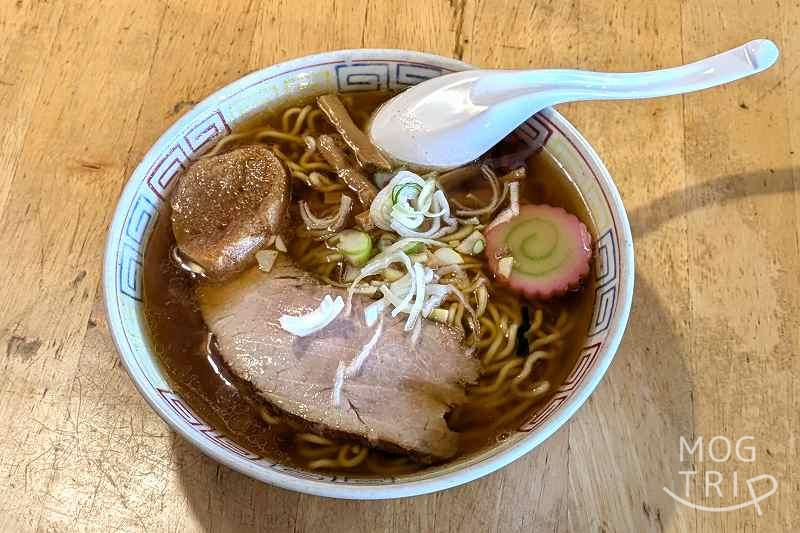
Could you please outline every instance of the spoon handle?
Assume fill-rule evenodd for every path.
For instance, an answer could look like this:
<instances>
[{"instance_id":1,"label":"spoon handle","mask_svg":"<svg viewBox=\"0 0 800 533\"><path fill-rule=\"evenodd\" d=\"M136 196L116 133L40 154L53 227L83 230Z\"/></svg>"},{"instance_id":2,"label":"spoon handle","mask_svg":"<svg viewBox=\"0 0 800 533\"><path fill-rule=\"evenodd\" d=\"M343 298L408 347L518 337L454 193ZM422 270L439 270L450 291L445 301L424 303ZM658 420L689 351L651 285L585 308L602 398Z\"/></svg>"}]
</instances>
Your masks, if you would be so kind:
<instances>
[{"instance_id":1,"label":"spoon handle","mask_svg":"<svg viewBox=\"0 0 800 533\"><path fill-rule=\"evenodd\" d=\"M577 100L632 99L659 97L686 93L710 88L761 72L774 64L780 54L777 46L770 40L758 39L714 56L682 66L660 70L637 73L606 73L564 69L517 71L496 71L478 80L471 89L470 98L474 104L487 106L518 97L533 96L537 102L546 101L548 105Z\"/></svg>"}]
</instances>

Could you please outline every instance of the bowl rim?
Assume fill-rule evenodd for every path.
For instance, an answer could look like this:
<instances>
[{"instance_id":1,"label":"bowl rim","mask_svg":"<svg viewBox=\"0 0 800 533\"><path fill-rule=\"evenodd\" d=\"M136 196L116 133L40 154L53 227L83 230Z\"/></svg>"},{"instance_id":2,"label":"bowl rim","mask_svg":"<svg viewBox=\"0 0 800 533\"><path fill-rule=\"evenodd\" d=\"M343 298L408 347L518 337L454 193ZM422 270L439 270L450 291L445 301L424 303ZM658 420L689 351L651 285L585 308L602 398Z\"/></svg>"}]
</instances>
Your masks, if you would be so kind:
<instances>
[{"instance_id":1,"label":"bowl rim","mask_svg":"<svg viewBox=\"0 0 800 533\"><path fill-rule=\"evenodd\" d=\"M370 58L427 62L452 70L477 68L460 60L434 54L402 49L339 49L338 50L308 55L285 61L252 72L222 87L205 98L159 135L130 174L115 206L105 242L102 280L104 306L112 339L125 369L142 397L170 428L207 456L251 478L282 488L308 494L334 498L367 500L396 498L427 494L464 484L489 474L511 463L532 450L553 434L573 416L597 386L613 360L626 328L632 302L634 279L634 261L632 237L627 214L616 186L610 174L592 146L570 122L554 109L548 108L543 113L586 161L587 165L599 171L596 177L601 180L618 234L621 274L618 281L619 307L609 328L600 356L578 386L556 412L514 445L475 464L467 465L450 472L419 480L399 480L395 483L377 486L299 478L273 469L262 468L218 447L213 447L197 433L176 422L156 398L156 393L132 366L134 354L121 340L125 324L111 319L111 311L118 307L112 293L115 287L117 239L126 217L125 208L134 200L140 184L132 180L152 153L157 151L162 143L188 126L200 113L269 77L288 73L305 65L354 59L366 61Z\"/></svg>"}]
</instances>

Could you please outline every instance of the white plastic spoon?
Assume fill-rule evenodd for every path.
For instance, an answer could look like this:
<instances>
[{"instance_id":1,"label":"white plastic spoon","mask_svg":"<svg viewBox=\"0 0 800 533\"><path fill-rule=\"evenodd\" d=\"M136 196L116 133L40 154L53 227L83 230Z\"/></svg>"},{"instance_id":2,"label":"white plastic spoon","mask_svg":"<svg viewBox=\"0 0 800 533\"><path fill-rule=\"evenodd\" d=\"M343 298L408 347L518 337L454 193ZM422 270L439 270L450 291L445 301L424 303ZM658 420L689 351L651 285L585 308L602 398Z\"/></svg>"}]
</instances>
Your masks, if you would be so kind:
<instances>
[{"instance_id":1,"label":"white plastic spoon","mask_svg":"<svg viewBox=\"0 0 800 533\"><path fill-rule=\"evenodd\" d=\"M410 88L387 102L374 114L368 129L372 141L393 160L419 167L434 168L451 168L465 164L478 158L536 112L553 105L571 101L632 99L649 98L680 94L710 88L758 73L772 66L780 54L774 42L760 38L720 54L684 66L642 73L604 73L574 70L470 70L446 75L429 80Z\"/></svg>"}]
</instances>

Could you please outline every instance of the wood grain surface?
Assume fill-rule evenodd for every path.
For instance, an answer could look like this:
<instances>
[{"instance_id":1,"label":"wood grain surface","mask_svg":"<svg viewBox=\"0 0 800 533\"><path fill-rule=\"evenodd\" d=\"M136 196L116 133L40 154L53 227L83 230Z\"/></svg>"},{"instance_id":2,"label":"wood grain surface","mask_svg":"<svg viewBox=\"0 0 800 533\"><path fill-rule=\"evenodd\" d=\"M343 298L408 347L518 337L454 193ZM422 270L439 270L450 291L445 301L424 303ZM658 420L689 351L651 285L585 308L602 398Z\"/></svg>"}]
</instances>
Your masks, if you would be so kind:
<instances>
[{"instance_id":1,"label":"wood grain surface","mask_svg":"<svg viewBox=\"0 0 800 533\"><path fill-rule=\"evenodd\" d=\"M0 5L0 437L0 531L558 531L800 531L800 480L797 433L800 422L800 89L800 4L786 0L600 1L407 0L307 1L4 0ZM138 395L113 349L100 301L101 256L106 229L122 184L150 145L177 118L212 91L254 69L308 53L349 47L397 47L454 56L484 67L572 67L618 71L658 68L694 60L764 35L782 47L781 62L761 76L703 93L650 101L567 105L561 108L594 145L615 178L630 214L636 248L636 288L630 324L615 362L595 393L569 424L529 455L483 480L435 495L387 502L343 502L295 494L260 484L206 458L170 431ZM747 500L745 480L763 473L776 477L778 492L754 506L723 513L702 512L673 501L662 488L684 493L682 470L697 470L689 486L693 501L713 508ZM709 458L707 444L715 435L735 441L749 435L756 455L717 463ZM679 439L705 438L706 455L679 457ZM705 493L704 476L723 475L722 494ZM738 499L731 494L734 471L739 479Z\"/></svg>"}]
</instances>

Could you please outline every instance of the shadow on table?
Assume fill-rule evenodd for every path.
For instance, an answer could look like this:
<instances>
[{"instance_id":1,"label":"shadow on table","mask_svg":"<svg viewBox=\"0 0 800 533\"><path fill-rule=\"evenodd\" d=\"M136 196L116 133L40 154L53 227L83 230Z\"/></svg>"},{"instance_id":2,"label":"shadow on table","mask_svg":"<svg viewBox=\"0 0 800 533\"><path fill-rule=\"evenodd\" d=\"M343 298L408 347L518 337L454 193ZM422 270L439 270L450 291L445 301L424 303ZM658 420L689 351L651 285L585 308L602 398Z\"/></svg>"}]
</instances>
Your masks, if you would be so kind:
<instances>
[{"instance_id":1,"label":"shadow on table","mask_svg":"<svg viewBox=\"0 0 800 533\"><path fill-rule=\"evenodd\" d=\"M681 512L682 507L664 492L664 486L682 495L682 478L678 473L690 466L679 462L679 438L690 440L695 436L692 374L689 366L690 354L688 339L681 337L688 332L689 289L680 271L686 267L669 263L675 255L661 245L656 233L663 225L712 205L724 205L740 199L798 191L793 169L781 169L727 176L663 196L629 213L637 255L637 269L632 310L626 335L612 367L601 384L572 422L570 444L571 517L570 530L640 531L669 529L688 530L693 526L693 511Z\"/></svg>"},{"instance_id":2,"label":"shadow on table","mask_svg":"<svg viewBox=\"0 0 800 533\"><path fill-rule=\"evenodd\" d=\"M797 193L800 185L800 168L785 168L729 175L709 182L696 184L682 190L670 193L630 212L629 216L635 240L643 237L656 230L665 223L711 205L724 205L742 198L788 193ZM794 175L798 176L796 181Z\"/></svg>"},{"instance_id":3,"label":"shadow on table","mask_svg":"<svg viewBox=\"0 0 800 533\"><path fill-rule=\"evenodd\" d=\"M376 502L341 501L302 495L264 485L207 458L176 435L172 435L175 460L189 509L207 531L285 531L478 530L529 531L540 526L549 531L596 530L658 530L670 525L681 530L682 514L674 512L676 504L662 491L664 486L672 488L678 478L678 437L692 437L692 388L686 343L680 334L680 305L664 301L671 291L659 285L662 280L637 272L634 302L626 335L617 357L600 386L572 421L530 454L497 473L452 490L411 499ZM669 194L631 212L630 217L635 239L640 242L665 223L711 204L723 204L743 197L797 191L791 169L730 176ZM658 253L648 258L648 264L658 264ZM546 507L546 513L536 514L537 507Z\"/></svg>"}]
</instances>

